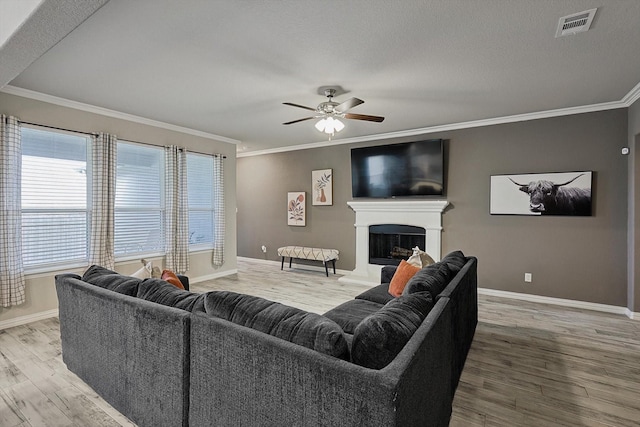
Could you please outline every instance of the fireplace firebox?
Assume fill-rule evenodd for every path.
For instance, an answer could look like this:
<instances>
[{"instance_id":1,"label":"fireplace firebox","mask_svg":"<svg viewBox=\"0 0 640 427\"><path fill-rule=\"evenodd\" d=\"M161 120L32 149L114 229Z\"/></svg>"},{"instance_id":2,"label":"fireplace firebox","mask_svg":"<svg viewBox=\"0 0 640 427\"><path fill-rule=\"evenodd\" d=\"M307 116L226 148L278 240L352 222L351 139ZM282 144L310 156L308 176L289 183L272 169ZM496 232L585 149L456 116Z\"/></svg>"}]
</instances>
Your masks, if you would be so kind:
<instances>
[{"instance_id":1,"label":"fireplace firebox","mask_svg":"<svg viewBox=\"0 0 640 427\"><path fill-rule=\"evenodd\" d=\"M396 224L369 225L369 263L380 265L398 265L402 259L407 259L412 253L412 248L417 246L424 250L426 239L426 232L425 228L415 226Z\"/></svg>"}]
</instances>

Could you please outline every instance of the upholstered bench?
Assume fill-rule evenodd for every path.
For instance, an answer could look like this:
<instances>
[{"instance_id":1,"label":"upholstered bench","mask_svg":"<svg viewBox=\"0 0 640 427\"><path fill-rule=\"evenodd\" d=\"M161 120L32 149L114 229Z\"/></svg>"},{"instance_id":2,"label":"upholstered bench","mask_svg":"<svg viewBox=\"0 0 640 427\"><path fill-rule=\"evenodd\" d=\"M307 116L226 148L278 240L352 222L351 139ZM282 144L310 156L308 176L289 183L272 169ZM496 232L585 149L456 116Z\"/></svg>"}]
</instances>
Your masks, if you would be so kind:
<instances>
[{"instance_id":1,"label":"upholstered bench","mask_svg":"<svg viewBox=\"0 0 640 427\"><path fill-rule=\"evenodd\" d=\"M278 249L278 255L282 257L281 266L281 270L283 269L285 257L289 257L289 268L291 268L292 258L309 260L322 261L325 268L326 275L328 278L328 262L332 263L334 275L336 273L335 266L335 262L339 257L339 251L335 249L328 249L307 247L295 246L286 246Z\"/></svg>"}]
</instances>

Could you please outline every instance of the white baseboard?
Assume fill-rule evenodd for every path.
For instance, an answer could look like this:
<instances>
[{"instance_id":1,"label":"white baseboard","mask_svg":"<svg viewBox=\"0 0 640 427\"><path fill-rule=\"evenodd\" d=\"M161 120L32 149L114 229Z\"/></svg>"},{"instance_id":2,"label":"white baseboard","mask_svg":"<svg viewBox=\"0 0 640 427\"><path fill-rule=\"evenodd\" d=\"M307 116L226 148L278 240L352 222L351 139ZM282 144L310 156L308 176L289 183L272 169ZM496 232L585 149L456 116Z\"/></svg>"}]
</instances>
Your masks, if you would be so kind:
<instances>
[{"instance_id":1,"label":"white baseboard","mask_svg":"<svg viewBox=\"0 0 640 427\"><path fill-rule=\"evenodd\" d=\"M282 265L280 260L277 261L273 260L268 260L245 257L237 257L238 260L244 260L257 263L272 265L279 267ZM325 273L325 269L324 266L318 266L306 264L298 263L294 257L293 263L296 266L291 268L298 268L306 270L319 271ZM344 275L352 272L351 271L336 269L336 275ZM334 271L331 265L328 266L330 274ZM288 269L288 262L286 259L285 262L284 269ZM322 261L316 261L319 263Z\"/></svg>"},{"instance_id":2,"label":"white baseboard","mask_svg":"<svg viewBox=\"0 0 640 427\"><path fill-rule=\"evenodd\" d=\"M214 273L207 275L195 277L189 277L189 283L191 284L219 278L239 273L237 269L230 269L232 270L227 270L222 272Z\"/></svg>"},{"instance_id":3,"label":"white baseboard","mask_svg":"<svg viewBox=\"0 0 640 427\"><path fill-rule=\"evenodd\" d=\"M640 320L640 313L634 312L630 310L627 307L625 314L631 319L636 320Z\"/></svg>"},{"instance_id":4,"label":"white baseboard","mask_svg":"<svg viewBox=\"0 0 640 427\"><path fill-rule=\"evenodd\" d=\"M532 302L549 304L582 309L604 312L608 313L625 315L631 319L634 319L634 313L627 308L623 307L573 300L550 297L519 293L507 291L489 289L485 288L478 288L478 294L515 299ZM637 313L635 318L638 318Z\"/></svg>"},{"instance_id":5,"label":"white baseboard","mask_svg":"<svg viewBox=\"0 0 640 427\"><path fill-rule=\"evenodd\" d=\"M478 293L487 295L515 299L532 302L542 303L589 310L624 315L633 320L640 320L640 313L635 313L625 307L614 306L610 305L573 300L550 297L527 294L483 288L478 288ZM237 257L238 260L244 260L257 263L280 266L282 261L267 260L245 257ZM302 264L297 264L300 268L324 272L324 267ZM351 280L341 278L340 281L349 283L366 284L371 285L370 282ZM341 270L337 269L336 273L345 276L353 272L346 270Z\"/></svg>"},{"instance_id":6,"label":"white baseboard","mask_svg":"<svg viewBox=\"0 0 640 427\"><path fill-rule=\"evenodd\" d=\"M58 315L58 309L54 309L46 311L40 312L33 314L22 316L11 319L0 321L0 330L7 329L13 327L22 325L37 321L59 316Z\"/></svg>"},{"instance_id":7,"label":"white baseboard","mask_svg":"<svg viewBox=\"0 0 640 427\"><path fill-rule=\"evenodd\" d=\"M274 264L272 265L280 264L280 261L268 260L256 258L245 257L237 256L237 260L240 261L245 261L263 264L270 264L268 265Z\"/></svg>"}]
</instances>

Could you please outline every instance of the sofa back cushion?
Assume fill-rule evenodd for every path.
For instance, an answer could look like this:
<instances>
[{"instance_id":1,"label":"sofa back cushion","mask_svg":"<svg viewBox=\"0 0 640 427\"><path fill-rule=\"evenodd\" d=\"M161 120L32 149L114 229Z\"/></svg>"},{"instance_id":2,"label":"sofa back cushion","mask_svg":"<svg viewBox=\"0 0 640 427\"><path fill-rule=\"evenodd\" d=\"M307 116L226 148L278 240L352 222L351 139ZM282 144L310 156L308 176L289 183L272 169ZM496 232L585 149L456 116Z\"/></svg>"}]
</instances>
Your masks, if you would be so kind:
<instances>
[{"instance_id":1,"label":"sofa back cushion","mask_svg":"<svg viewBox=\"0 0 640 427\"><path fill-rule=\"evenodd\" d=\"M461 251L457 250L449 253L439 262L447 264L453 275L457 274L467 262L467 258L465 256Z\"/></svg>"},{"instance_id":2,"label":"sofa back cushion","mask_svg":"<svg viewBox=\"0 0 640 427\"><path fill-rule=\"evenodd\" d=\"M323 316L336 322L346 334L353 334L356 327L364 318L377 311L385 304L383 303L379 303L364 299L352 299L337 306L322 315Z\"/></svg>"},{"instance_id":3,"label":"sofa back cushion","mask_svg":"<svg viewBox=\"0 0 640 427\"><path fill-rule=\"evenodd\" d=\"M365 367L375 369L381 369L388 365L398 354L410 339L434 306L433 299L429 292L420 292L407 295L403 295L390 301L378 311L363 319L354 331L351 347L351 358L352 362Z\"/></svg>"},{"instance_id":4,"label":"sofa back cushion","mask_svg":"<svg viewBox=\"0 0 640 427\"><path fill-rule=\"evenodd\" d=\"M97 265L92 265L84 273L81 280L88 283L126 295L132 296L136 296L141 279L129 276L122 275L113 271Z\"/></svg>"},{"instance_id":5,"label":"sofa back cushion","mask_svg":"<svg viewBox=\"0 0 640 427\"><path fill-rule=\"evenodd\" d=\"M318 314L312 313L254 296L224 291L212 291L204 294L204 311L209 315L224 319L317 351L332 356L348 360L348 347L344 333L338 324L331 320Z\"/></svg>"},{"instance_id":6,"label":"sofa back cushion","mask_svg":"<svg viewBox=\"0 0 640 427\"><path fill-rule=\"evenodd\" d=\"M406 295L421 292L429 292L434 300L444 289L450 281L453 276L448 265L442 262L437 262L421 269L411 278L403 290L403 294Z\"/></svg>"},{"instance_id":7,"label":"sofa back cushion","mask_svg":"<svg viewBox=\"0 0 640 427\"><path fill-rule=\"evenodd\" d=\"M138 290L137 297L143 299L160 304L185 310L191 312L194 308L203 306L204 294L193 293L179 288L168 282L162 279L156 278L149 278L143 280L140 284Z\"/></svg>"}]
</instances>

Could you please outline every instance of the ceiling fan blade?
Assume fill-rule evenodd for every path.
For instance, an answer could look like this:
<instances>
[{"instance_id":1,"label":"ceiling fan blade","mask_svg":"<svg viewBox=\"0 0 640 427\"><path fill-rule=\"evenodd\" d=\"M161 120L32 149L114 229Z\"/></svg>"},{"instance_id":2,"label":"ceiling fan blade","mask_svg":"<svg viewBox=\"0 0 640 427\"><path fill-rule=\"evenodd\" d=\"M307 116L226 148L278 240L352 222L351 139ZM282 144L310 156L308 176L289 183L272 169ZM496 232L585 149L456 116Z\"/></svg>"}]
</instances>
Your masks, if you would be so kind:
<instances>
[{"instance_id":1,"label":"ceiling fan blade","mask_svg":"<svg viewBox=\"0 0 640 427\"><path fill-rule=\"evenodd\" d=\"M348 110L363 103L364 103L364 101L360 99L353 97L349 99L336 106L335 106L334 110L339 111L337 112L343 113Z\"/></svg>"},{"instance_id":2,"label":"ceiling fan blade","mask_svg":"<svg viewBox=\"0 0 640 427\"><path fill-rule=\"evenodd\" d=\"M282 104L296 107L301 108L312 111L316 111L316 109L314 108L309 107L301 105L288 102L285 102Z\"/></svg>"},{"instance_id":3,"label":"ceiling fan blade","mask_svg":"<svg viewBox=\"0 0 640 427\"><path fill-rule=\"evenodd\" d=\"M312 119L316 118L314 117L307 117L305 118L304 118L288 122L284 123L283 124L283 125L287 125L297 123L303 121L309 120Z\"/></svg>"},{"instance_id":4,"label":"ceiling fan blade","mask_svg":"<svg viewBox=\"0 0 640 427\"><path fill-rule=\"evenodd\" d=\"M343 116L347 119L352 119L369 121L376 122L382 122L385 118L380 116L376 116L368 115L356 114L348 113Z\"/></svg>"}]
</instances>

